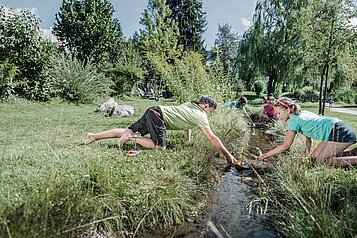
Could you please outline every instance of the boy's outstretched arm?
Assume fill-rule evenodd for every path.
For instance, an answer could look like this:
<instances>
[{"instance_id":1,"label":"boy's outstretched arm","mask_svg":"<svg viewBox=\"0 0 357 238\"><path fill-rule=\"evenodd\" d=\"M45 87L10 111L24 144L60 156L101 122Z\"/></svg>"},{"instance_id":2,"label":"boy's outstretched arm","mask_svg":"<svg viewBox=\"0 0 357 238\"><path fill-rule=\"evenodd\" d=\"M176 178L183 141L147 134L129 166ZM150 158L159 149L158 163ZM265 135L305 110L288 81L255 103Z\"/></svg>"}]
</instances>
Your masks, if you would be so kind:
<instances>
[{"instance_id":1,"label":"boy's outstretched arm","mask_svg":"<svg viewBox=\"0 0 357 238\"><path fill-rule=\"evenodd\" d=\"M209 127L205 127L207 128L201 128L203 132L205 135L216 148L226 157L228 163L232 165L232 166L238 163L238 162L235 158L225 147L221 141L212 131Z\"/></svg>"}]
</instances>

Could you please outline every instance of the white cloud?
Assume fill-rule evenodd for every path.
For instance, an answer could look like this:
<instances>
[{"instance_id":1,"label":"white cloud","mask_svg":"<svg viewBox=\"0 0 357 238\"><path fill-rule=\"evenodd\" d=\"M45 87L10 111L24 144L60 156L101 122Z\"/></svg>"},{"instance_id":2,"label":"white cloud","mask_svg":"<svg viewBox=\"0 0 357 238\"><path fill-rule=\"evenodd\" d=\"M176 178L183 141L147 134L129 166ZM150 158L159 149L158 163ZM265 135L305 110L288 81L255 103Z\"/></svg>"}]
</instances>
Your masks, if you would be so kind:
<instances>
[{"instance_id":1,"label":"white cloud","mask_svg":"<svg viewBox=\"0 0 357 238\"><path fill-rule=\"evenodd\" d=\"M252 24L252 23L248 18L244 17L243 17L239 20L241 20L241 25L244 26L245 29L248 29Z\"/></svg>"},{"instance_id":2,"label":"white cloud","mask_svg":"<svg viewBox=\"0 0 357 238\"><path fill-rule=\"evenodd\" d=\"M5 12L7 12L11 11L17 13L15 14L19 14L22 12L20 11L26 10L31 11L29 12L37 17L39 17L38 10L37 8L28 8L30 9L26 8L10 8L3 6L5 10Z\"/></svg>"},{"instance_id":3,"label":"white cloud","mask_svg":"<svg viewBox=\"0 0 357 238\"><path fill-rule=\"evenodd\" d=\"M25 8L14 8L16 9L11 9L18 14L22 11L25 10L27 10L34 15L38 17L39 16L38 13L38 9L36 8L29 8L31 9Z\"/></svg>"},{"instance_id":4,"label":"white cloud","mask_svg":"<svg viewBox=\"0 0 357 238\"><path fill-rule=\"evenodd\" d=\"M58 40L52 33L52 28L48 29L40 29L42 33L42 37L46 40L53 42L58 42Z\"/></svg>"}]
</instances>

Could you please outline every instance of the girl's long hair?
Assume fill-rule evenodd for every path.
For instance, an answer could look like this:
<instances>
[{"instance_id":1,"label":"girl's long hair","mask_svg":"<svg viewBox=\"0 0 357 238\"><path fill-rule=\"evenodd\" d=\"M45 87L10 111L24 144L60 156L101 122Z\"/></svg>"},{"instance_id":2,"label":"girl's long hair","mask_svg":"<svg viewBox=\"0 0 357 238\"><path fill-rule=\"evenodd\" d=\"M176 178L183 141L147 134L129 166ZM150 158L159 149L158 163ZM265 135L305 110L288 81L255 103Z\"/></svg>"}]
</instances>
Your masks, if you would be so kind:
<instances>
[{"instance_id":1,"label":"girl's long hair","mask_svg":"<svg viewBox=\"0 0 357 238\"><path fill-rule=\"evenodd\" d=\"M301 106L298 104L297 104L291 99L287 97L281 97L280 99L276 100L275 105L275 107L289 108L291 112L295 115L299 115L301 112Z\"/></svg>"}]
</instances>

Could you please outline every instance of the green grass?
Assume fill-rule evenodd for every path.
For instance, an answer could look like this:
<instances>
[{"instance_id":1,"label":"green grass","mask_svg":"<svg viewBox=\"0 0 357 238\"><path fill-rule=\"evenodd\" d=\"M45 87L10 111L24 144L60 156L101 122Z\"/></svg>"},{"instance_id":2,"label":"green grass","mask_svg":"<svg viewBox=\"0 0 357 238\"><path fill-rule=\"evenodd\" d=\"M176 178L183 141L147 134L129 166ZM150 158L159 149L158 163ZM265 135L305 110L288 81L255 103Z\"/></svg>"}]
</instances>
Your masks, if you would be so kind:
<instances>
[{"instance_id":1,"label":"green grass","mask_svg":"<svg viewBox=\"0 0 357 238\"><path fill-rule=\"evenodd\" d=\"M315 166L310 163L308 158L303 155L304 143L304 137L299 135L295 141L290 152L279 156L279 166L272 173L268 175L268 183L262 190L261 196L265 196L269 195L271 204L271 221L278 232L284 237L356 237L357 231L357 177L356 168L334 168L330 166L324 165ZM326 116L336 117L344 121L357 131L357 116L343 113L337 113L326 109L325 112ZM304 110L308 110L317 113L318 109L317 104L305 103L301 105Z\"/></svg>"},{"instance_id":2,"label":"green grass","mask_svg":"<svg viewBox=\"0 0 357 238\"><path fill-rule=\"evenodd\" d=\"M102 114L94 112L96 105L77 105L53 101L49 103L37 103L14 98L0 103L0 123L1 127L0 148L0 189L0 237L47 237L52 236L61 237L78 236L92 229L100 228L118 236L131 236L145 229L169 229L186 222L194 220L205 202L206 193L213 187L226 163L224 158L215 156L216 151L198 130L194 130L194 142L184 142L183 133L170 131L168 135L168 147L166 151L144 150L140 155L133 157L126 157L124 153L135 146L128 144L122 149L116 148L117 139L98 141L89 146L81 145L87 132L96 132L117 127L127 127L141 116L146 108L158 102L138 99L126 99L125 103L133 106L139 110L134 118L106 117ZM244 122L235 111L222 118L225 109L220 109L212 117L212 129L218 134L225 145L238 156L246 142L247 130ZM169 100L162 104L173 104Z\"/></svg>"}]
</instances>

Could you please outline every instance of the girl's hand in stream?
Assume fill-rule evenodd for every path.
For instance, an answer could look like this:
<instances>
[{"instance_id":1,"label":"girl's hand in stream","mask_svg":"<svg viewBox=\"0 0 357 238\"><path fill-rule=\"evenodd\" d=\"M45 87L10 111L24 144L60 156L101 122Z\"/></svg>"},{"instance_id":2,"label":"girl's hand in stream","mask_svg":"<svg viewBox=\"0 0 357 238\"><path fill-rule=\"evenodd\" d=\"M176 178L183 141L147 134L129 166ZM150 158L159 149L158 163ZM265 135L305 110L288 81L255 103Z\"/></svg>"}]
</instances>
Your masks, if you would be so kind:
<instances>
[{"instance_id":1,"label":"girl's hand in stream","mask_svg":"<svg viewBox=\"0 0 357 238\"><path fill-rule=\"evenodd\" d=\"M256 157L257 160L262 161L266 159L267 157L264 155L266 154L262 154Z\"/></svg>"}]
</instances>

